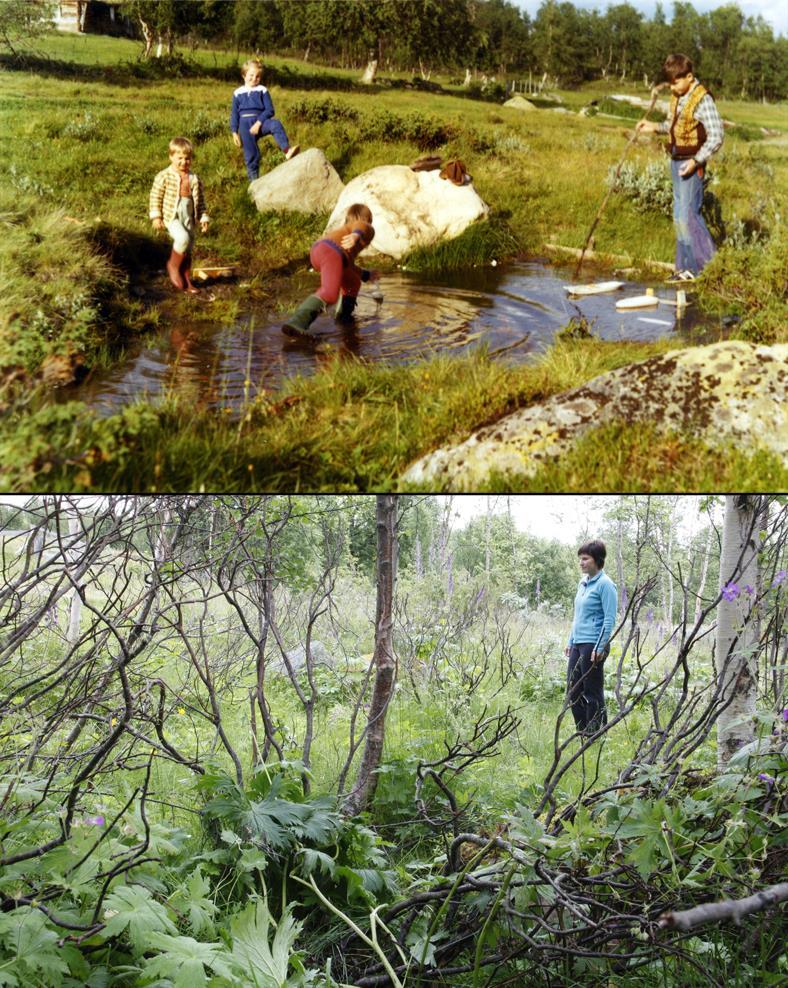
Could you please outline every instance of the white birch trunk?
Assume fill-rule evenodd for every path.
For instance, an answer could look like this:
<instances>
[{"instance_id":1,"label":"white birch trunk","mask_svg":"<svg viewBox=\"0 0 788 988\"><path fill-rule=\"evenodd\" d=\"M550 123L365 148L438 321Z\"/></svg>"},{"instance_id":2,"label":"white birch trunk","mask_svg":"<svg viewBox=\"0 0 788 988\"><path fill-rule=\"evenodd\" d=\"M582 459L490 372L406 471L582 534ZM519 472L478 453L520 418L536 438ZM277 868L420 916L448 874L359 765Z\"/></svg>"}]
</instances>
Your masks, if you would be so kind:
<instances>
[{"instance_id":1,"label":"white birch trunk","mask_svg":"<svg viewBox=\"0 0 788 988\"><path fill-rule=\"evenodd\" d=\"M710 524L703 559L699 584L697 592L696 605L693 624L697 624L703 609L703 597L707 576L712 544L714 536L714 528Z\"/></svg>"},{"instance_id":2,"label":"white birch trunk","mask_svg":"<svg viewBox=\"0 0 788 988\"><path fill-rule=\"evenodd\" d=\"M69 644L73 644L79 639L82 602L77 586L71 593L68 628L66 638ZM69 542L73 544L80 530L80 522L79 517L75 514L69 521ZM74 547L70 552L75 556L77 551Z\"/></svg>"},{"instance_id":3,"label":"white birch trunk","mask_svg":"<svg viewBox=\"0 0 788 988\"><path fill-rule=\"evenodd\" d=\"M757 644L751 612L753 597L744 591L744 586L757 586L757 529L753 522L759 506L759 497L751 495L726 495L720 568L721 589L729 588L729 594L733 599L722 598L718 607L715 663L718 686L724 707L717 720L718 769L722 771L736 750L754 739L754 719L757 689L757 661L754 652Z\"/></svg>"}]
</instances>

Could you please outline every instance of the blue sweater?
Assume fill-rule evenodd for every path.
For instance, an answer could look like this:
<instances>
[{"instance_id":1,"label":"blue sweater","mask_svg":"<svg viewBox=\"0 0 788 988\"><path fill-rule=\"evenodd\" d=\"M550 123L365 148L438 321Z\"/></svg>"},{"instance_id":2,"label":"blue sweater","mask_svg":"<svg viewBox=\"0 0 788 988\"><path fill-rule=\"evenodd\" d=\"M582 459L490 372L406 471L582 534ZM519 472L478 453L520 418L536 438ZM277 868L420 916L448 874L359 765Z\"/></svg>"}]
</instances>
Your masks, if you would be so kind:
<instances>
[{"instance_id":1,"label":"blue sweater","mask_svg":"<svg viewBox=\"0 0 788 988\"><path fill-rule=\"evenodd\" d=\"M274 116L274 107L268 90L261 84L251 88L245 85L239 87L233 92L230 122L231 132L238 133L240 116L254 115L253 123L258 120L262 122Z\"/></svg>"},{"instance_id":2,"label":"blue sweater","mask_svg":"<svg viewBox=\"0 0 788 988\"><path fill-rule=\"evenodd\" d=\"M594 577L581 579L575 599L574 618L569 640L569 646L579 643L594 643L596 651L602 651L606 646L614 628L617 611L617 587L602 569Z\"/></svg>"}]
</instances>

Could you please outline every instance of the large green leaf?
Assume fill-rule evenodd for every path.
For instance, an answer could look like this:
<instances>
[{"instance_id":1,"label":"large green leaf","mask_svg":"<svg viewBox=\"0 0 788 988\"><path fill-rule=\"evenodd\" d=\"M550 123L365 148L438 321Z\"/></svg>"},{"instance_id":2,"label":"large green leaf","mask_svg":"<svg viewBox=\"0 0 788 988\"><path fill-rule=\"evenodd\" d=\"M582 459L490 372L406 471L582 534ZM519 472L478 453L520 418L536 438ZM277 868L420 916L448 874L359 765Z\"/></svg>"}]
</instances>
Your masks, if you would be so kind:
<instances>
[{"instance_id":1,"label":"large green leaf","mask_svg":"<svg viewBox=\"0 0 788 988\"><path fill-rule=\"evenodd\" d=\"M150 977L159 977L171 979L175 988L200 988L208 984L206 967L219 976L233 980L233 973L229 956L221 943L202 943L185 936L171 936L161 933L153 933L149 941L149 948L159 949L160 953L146 961L144 970L146 979Z\"/></svg>"},{"instance_id":2,"label":"large green leaf","mask_svg":"<svg viewBox=\"0 0 788 988\"><path fill-rule=\"evenodd\" d=\"M141 954L148 948L151 935L155 933L164 933L177 934L177 928L170 918L166 908L150 896L149 892L139 886L121 886L113 891L106 899L104 916L107 923L102 935L106 938L120 935L126 930L136 951Z\"/></svg>"},{"instance_id":3,"label":"large green leaf","mask_svg":"<svg viewBox=\"0 0 788 988\"><path fill-rule=\"evenodd\" d=\"M45 916L39 911L31 907L24 906L7 913L0 913L0 941L11 954L15 955L21 968L39 973L40 979L49 985L56 986L61 984L64 975L68 973L68 966L57 946L59 935L55 930L49 927ZM30 978L20 978L20 983L27 983ZM9 980L9 984L15 983Z\"/></svg>"},{"instance_id":4,"label":"large green leaf","mask_svg":"<svg viewBox=\"0 0 788 988\"><path fill-rule=\"evenodd\" d=\"M301 929L301 924L293 920L289 907L279 922L271 944L269 944L269 930L272 920L265 900L249 904L232 920L231 927L233 941L232 954L240 970L246 974L257 988L285 988L288 984L288 967L293 945Z\"/></svg>"},{"instance_id":5,"label":"large green leaf","mask_svg":"<svg viewBox=\"0 0 788 988\"><path fill-rule=\"evenodd\" d=\"M176 908L187 913L191 929L198 937L202 932L212 935L214 928L214 918L218 908L213 900L209 896L211 889L209 881L204 877L199 864L192 873L185 887L179 888L173 895L171 901Z\"/></svg>"}]
</instances>

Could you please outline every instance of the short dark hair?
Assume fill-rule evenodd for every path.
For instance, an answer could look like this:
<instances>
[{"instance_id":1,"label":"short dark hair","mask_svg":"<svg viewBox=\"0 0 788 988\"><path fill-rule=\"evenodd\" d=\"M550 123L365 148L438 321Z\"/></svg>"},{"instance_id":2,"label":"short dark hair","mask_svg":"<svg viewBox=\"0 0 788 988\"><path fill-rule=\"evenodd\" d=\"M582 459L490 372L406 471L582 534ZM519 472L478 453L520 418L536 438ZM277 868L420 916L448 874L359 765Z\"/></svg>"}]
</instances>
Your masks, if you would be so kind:
<instances>
[{"instance_id":1,"label":"short dark hair","mask_svg":"<svg viewBox=\"0 0 788 988\"><path fill-rule=\"evenodd\" d=\"M604 568L606 556L606 545L600 540L592 540L580 546L577 555L587 555L593 558L598 568Z\"/></svg>"},{"instance_id":2,"label":"short dark hair","mask_svg":"<svg viewBox=\"0 0 788 988\"><path fill-rule=\"evenodd\" d=\"M692 62L686 55L679 53L675 53L668 56L663 64L663 71L668 82L672 82L677 78L683 77L693 72L693 67Z\"/></svg>"}]
</instances>

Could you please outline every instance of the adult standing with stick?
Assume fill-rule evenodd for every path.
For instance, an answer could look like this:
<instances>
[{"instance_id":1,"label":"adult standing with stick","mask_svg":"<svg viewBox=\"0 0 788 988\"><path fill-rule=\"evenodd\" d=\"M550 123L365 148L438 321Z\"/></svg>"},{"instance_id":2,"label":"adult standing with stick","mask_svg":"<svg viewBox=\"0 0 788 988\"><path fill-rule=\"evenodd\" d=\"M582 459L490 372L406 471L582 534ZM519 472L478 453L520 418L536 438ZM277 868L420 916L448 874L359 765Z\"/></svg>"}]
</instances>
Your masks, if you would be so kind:
<instances>
[{"instance_id":1,"label":"adult standing with stick","mask_svg":"<svg viewBox=\"0 0 788 988\"><path fill-rule=\"evenodd\" d=\"M658 124L641 120L637 126L637 133L669 133L668 151L670 155L673 190L673 216L676 235L675 274L668 280L672 283L692 282L716 252L716 248L702 215L704 171L709 158L722 146L724 135L723 123L711 94L695 79L691 60L683 54L670 54L664 62L663 69L672 93L669 118Z\"/></svg>"}]
</instances>

